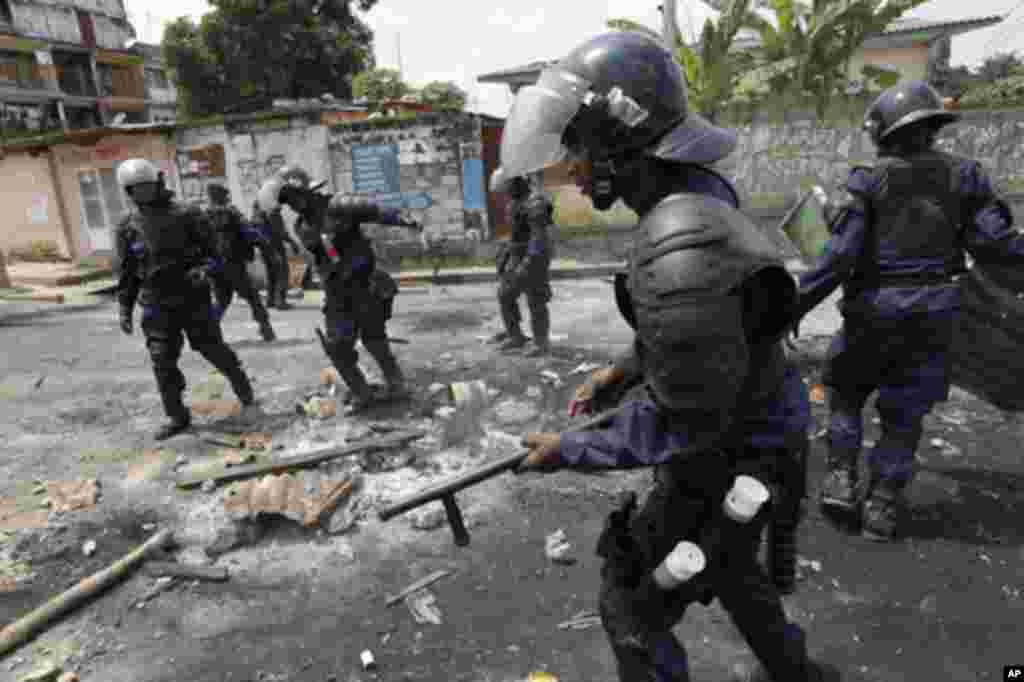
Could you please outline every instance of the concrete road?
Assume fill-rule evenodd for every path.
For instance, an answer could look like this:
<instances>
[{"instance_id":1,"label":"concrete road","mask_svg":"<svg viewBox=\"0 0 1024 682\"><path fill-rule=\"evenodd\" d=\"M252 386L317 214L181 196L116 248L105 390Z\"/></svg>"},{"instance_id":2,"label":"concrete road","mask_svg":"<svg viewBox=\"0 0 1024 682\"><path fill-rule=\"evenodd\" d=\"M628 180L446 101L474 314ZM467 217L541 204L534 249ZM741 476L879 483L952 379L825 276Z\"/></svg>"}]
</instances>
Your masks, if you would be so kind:
<instances>
[{"instance_id":1,"label":"concrete road","mask_svg":"<svg viewBox=\"0 0 1024 682\"><path fill-rule=\"evenodd\" d=\"M445 525L431 529L429 512L379 523L373 508L513 448L516 435L527 430L564 428L566 399L583 376L569 374L583 362L603 362L629 342L630 332L615 311L610 284L594 280L558 283L553 308L555 356L541 361L497 355L478 339L498 329L492 285L437 288L401 294L390 334L414 341L396 350L418 392L415 402L359 416L312 419L295 414L295 405L317 390L324 359L311 330L320 322L319 301L312 296L289 312L271 312L280 341L264 345L243 301L234 303L224 330L252 374L264 406L261 414L197 417L195 430L155 448L149 437L162 418L141 336L122 336L112 302L55 311L0 303L0 437L0 626L11 621L124 554L162 526L176 530L179 562L206 563L205 549L231 539L238 547L215 560L231 572L229 583L174 582L168 587L142 572L55 624L36 640L0 661L0 680L17 680L48 657L87 680L130 682L253 680L524 680L531 671L549 670L562 681L613 682L613 660L601 629L561 630L558 624L596 606L599 562L592 549L617 491L646 486L649 472L501 476L459 495L474 541L457 549ZM802 582L786 605L793 618L808 628L812 653L840 665L848 681L999 680L1003 665L1021 662L1024 466L1019 458L1020 424L958 390L927 422L909 539L893 545L872 544L830 526L811 503L801 534ZM272 432L277 457L371 434L371 427L423 428L428 435L402 451L340 460L300 475L309 487L350 474L362 475L362 490L342 511L358 521L338 535L308 531L285 519L267 520L242 533L224 512L224 491L177 490L173 479L223 457L209 435L258 430ZM732 664L750 657L744 643L718 606L692 608L677 631L691 653L694 680L725 680ZM433 384L482 378L496 392L477 429L438 419L426 389ZM98 478L103 492L95 508L47 516L36 481ZM795 356L810 384L815 384L827 339L838 319L830 303L806 320ZM442 623L419 623L404 602L388 609L385 599L416 579L443 567L453 573L431 587ZM201 358L186 350L183 366L194 404L232 395ZM544 555L545 535L563 528L579 561L572 566L551 564ZM819 437L812 452L812 492L816 494L825 454ZM379 669L363 672L359 653L371 649ZM866 439L879 437L869 408ZM94 539L96 552L85 557L81 546ZM545 381L542 370L555 371L561 382ZM825 406L815 405L818 433Z\"/></svg>"}]
</instances>

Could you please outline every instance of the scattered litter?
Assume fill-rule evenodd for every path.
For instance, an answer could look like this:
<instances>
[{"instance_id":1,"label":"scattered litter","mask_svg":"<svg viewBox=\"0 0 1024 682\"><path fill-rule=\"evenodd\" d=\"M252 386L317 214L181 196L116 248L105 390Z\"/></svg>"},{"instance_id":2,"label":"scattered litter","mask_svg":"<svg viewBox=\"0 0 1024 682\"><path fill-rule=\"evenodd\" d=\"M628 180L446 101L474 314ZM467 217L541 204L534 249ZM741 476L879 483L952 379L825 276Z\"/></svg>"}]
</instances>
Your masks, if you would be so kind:
<instances>
[{"instance_id":1,"label":"scattered litter","mask_svg":"<svg viewBox=\"0 0 1024 682\"><path fill-rule=\"evenodd\" d=\"M327 419L337 416L337 401L332 398L327 398L318 396L314 396L307 401L303 406L303 410L306 416L319 419Z\"/></svg>"},{"instance_id":2,"label":"scattered litter","mask_svg":"<svg viewBox=\"0 0 1024 682\"><path fill-rule=\"evenodd\" d=\"M328 367L321 370L320 375L320 385L324 387L329 387L343 384L341 378L336 368L332 367Z\"/></svg>"},{"instance_id":3,"label":"scattered litter","mask_svg":"<svg viewBox=\"0 0 1024 682\"><path fill-rule=\"evenodd\" d=\"M546 672L531 672L526 681L527 682L558 682L558 678L553 674Z\"/></svg>"},{"instance_id":4,"label":"scattered litter","mask_svg":"<svg viewBox=\"0 0 1024 682\"><path fill-rule=\"evenodd\" d=\"M577 560L571 556L572 545L567 541L565 531L560 529L546 536L545 547L547 558L556 563L567 564L572 564Z\"/></svg>"},{"instance_id":5,"label":"scattered litter","mask_svg":"<svg viewBox=\"0 0 1024 682\"><path fill-rule=\"evenodd\" d=\"M990 557L986 554L981 552L978 556L979 559L985 563L990 566L992 565L992 561Z\"/></svg>"},{"instance_id":6,"label":"scattered litter","mask_svg":"<svg viewBox=\"0 0 1024 682\"><path fill-rule=\"evenodd\" d=\"M811 388L810 393L810 398L813 403L818 404L825 404L826 400L826 390L824 386L819 383Z\"/></svg>"},{"instance_id":7,"label":"scattered litter","mask_svg":"<svg viewBox=\"0 0 1024 682\"><path fill-rule=\"evenodd\" d=\"M71 481L47 481L46 489L52 512L57 513L63 513L80 510L89 509L95 506L100 491L97 479L86 479Z\"/></svg>"},{"instance_id":8,"label":"scattered litter","mask_svg":"<svg viewBox=\"0 0 1024 682\"><path fill-rule=\"evenodd\" d=\"M446 523L446 517L444 508L436 505L423 509L419 510L409 515L411 520L411 524L414 529L428 531L434 530L442 526Z\"/></svg>"},{"instance_id":9,"label":"scattered litter","mask_svg":"<svg viewBox=\"0 0 1024 682\"><path fill-rule=\"evenodd\" d=\"M451 571L447 569L441 569L430 574L416 581L405 588L396 595L387 597L386 602L386 606L390 607L401 601L411 594L428 586L449 575Z\"/></svg>"},{"instance_id":10,"label":"scattered litter","mask_svg":"<svg viewBox=\"0 0 1024 682\"><path fill-rule=\"evenodd\" d=\"M211 417L217 419L224 419L241 416L242 410L242 404L236 399L215 398L207 400L194 400L190 406L191 411L196 415L206 417Z\"/></svg>"},{"instance_id":11,"label":"scattered litter","mask_svg":"<svg viewBox=\"0 0 1024 682\"><path fill-rule=\"evenodd\" d=\"M223 457L224 465L227 467L244 465L252 461L256 457L251 451L232 449L221 449L217 454Z\"/></svg>"},{"instance_id":12,"label":"scattered litter","mask_svg":"<svg viewBox=\"0 0 1024 682\"><path fill-rule=\"evenodd\" d=\"M457 410L455 407L449 406L443 406L436 409L434 413L435 417L439 419L446 420L452 418L456 414Z\"/></svg>"},{"instance_id":13,"label":"scattered litter","mask_svg":"<svg viewBox=\"0 0 1024 682\"><path fill-rule=\"evenodd\" d=\"M374 670L376 667L376 663L373 655L371 651L367 649L361 653L361 660L362 666L364 670Z\"/></svg>"},{"instance_id":14,"label":"scattered litter","mask_svg":"<svg viewBox=\"0 0 1024 682\"><path fill-rule=\"evenodd\" d=\"M602 367L602 364L590 362L584 362L569 372L569 375L574 375L590 373Z\"/></svg>"},{"instance_id":15,"label":"scattered litter","mask_svg":"<svg viewBox=\"0 0 1024 682\"><path fill-rule=\"evenodd\" d=\"M543 391L538 387L534 386L530 386L526 392L526 397L533 399L540 399L543 395Z\"/></svg>"},{"instance_id":16,"label":"scattered litter","mask_svg":"<svg viewBox=\"0 0 1024 682\"><path fill-rule=\"evenodd\" d=\"M1002 593L1009 599L1019 599L1021 594L1021 590L1017 588L1011 587L1008 585L1004 585L1002 588Z\"/></svg>"},{"instance_id":17,"label":"scattered litter","mask_svg":"<svg viewBox=\"0 0 1024 682\"><path fill-rule=\"evenodd\" d=\"M555 372L551 370L542 370L540 373L545 382L550 384L557 388L562 386L564 383L559 375Z\"/></svg>"},{"instance_id":18,"label":"scattered litter","mask_svg":"<svg viewBox=\"0 0 1024 682\"><path fill-rule=\"evenodd\" d=\"M798 567L803 568L809 568L815 572L820 572L822 569L822 565L820 561L816 560L809 560L803 557L798 557L797 562Z\"/></svg>"},{"instance_id":19,"label":"scattered litter","mask_svg":"<svg viewBox=\"0 0 1024 682\"><path fill-rule=\"evenodd\" d=\"M39 667L19 679L19 682L55 682L62 673L61 667L55 662L51 660L47 660Z\"/></svg>"},{"instance_id":20,"label":"scattered litter","mask_svg":"<svg viewBox=\"0 0 1024 682\"><path fill-rule=\"evenodd\" d=\"M91 557L96 551L97 547L97 543L93 540L87 540L83 545L82 549L82 553L87 557Z\"/></svg>"},{"instance_id":21,"label":"scattered litter","mask_svg":"<svg viewBox=\"0 0 1024 682\"><path fill-rule=\"evenodd\" d=\"M216 488L216 482L212 480L207 480L202 483L201 487L201 491L205 493L212 493Z\"/></svg>"},{"instance_id":22,"label":"scattered litter","mask_svg":"<svg viewBox=\"0 0 1024 682\"><path fill-rule=\"evenodd\" d=\"M509 399L498 404L495 408L495 416L499 422L505 425L522 425L534 419L538 416L538 410L534 405L513 399Z\"/></svg>"},{"instance_id":23,"label":"scattered litter","mask_svg":"<svg viewBox=\"0 0 1024 682\"><path fill-rule=\"evenodd\" d=\"M592 628L601 624L600 616L595 611L581 611L569 620L559 624L557 629L564 630L568 629L577 630L583 630Z\"/></svg>"},{"instance_id":24,"label":"scattered litter","mask_svg":"<svg viewBox=\"0 0 1024 682\"><path fill-rule=\"evenodd\" d=\"M437 625L442 624L442 616L440 611L436 604L436 598L428 589L424 588L413 593L406 597L405 601L409 609L417 623L424 624L430 623Z\"/></svg>"},{"instance_id":25,"label":"scattered litter","mask_svg":"<svg viewBox=\"0 0 1024 682\"><path fill-rule=\"evenodd\" d=\"M443 383L435 382L429 386L428 391L428 395L432 398L446 390L446 387Z\"/></svg>"},{"instance_id":26,"label":"scattered litter","mask_svg":"<svg viewBox=\"0 0 1024 682\"><path fill-rule=\"evenodd\" d=\"M963 452L955 445L941 438L932 438L930 441L930 445L934 448L939 450L943 456L958 456Z\"/></svg>"},{"instance_id":27,"label":"scattered litter","mask_svg":"<svg viewBox=\"0 0 1024 682\"><path fill-rule=\"evenodd\" d=\"M270 451L273 447L273 442L272 434L268 432L248 432L241 435L239 447L249 450L262 451Z\"/></svg>"}]
</instances>

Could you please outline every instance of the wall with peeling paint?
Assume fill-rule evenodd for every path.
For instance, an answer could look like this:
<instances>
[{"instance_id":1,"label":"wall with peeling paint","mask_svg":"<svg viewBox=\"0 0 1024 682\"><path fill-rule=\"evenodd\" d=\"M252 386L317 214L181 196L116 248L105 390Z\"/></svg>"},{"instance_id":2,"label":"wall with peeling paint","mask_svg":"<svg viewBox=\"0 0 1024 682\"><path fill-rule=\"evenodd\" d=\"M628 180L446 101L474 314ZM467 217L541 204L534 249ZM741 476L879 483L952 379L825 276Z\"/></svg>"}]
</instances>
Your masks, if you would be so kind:
<instances>
[{"instance_id":1,"label":"wall with peeling paint","mask_svg":"<svg viewBox=\"0 0 1024 682\"><path fill-rule=\"evenodd\" d=\"M833 129L818 128L810 123L795 123L782 126L741 128L738 148L722 169L736 181L742 193L755 205L773 205L784 203L812 184L821 184L832 193L844 184L851 165L871 163L875 156L875 148L869 137L857 128ZM951 153L979 160L1003 193L1024 193L1024 111L1004 112L966 112L960 122L946 127L939 141L940 148Z\"/></svg>"},{"instance_id":2,"label":"wall with peeling paint","mask_svg":"<svg viewBox=\"0 0 1024 682\"><path fill-rule=\"evenodd\" d=\"M353 151L371 145L395 145L400 194L416 195L419 203L408 211L425 225L428 234L446 238L487 237L488 231L486 208L480 205L479 196L484 191L483 178L476 162L481 157L480 124L474 117L440 115L399 122L387 128L329 127L299 117L181 130L177 131L177 168L182 200L206 203L205 186L214 181L229 187L233 204L249 216L261 183L282 165L299 165L317 181L325 180L324 192L354 192ZM223 170L213 168L199 160L213 144L223 148ZM410 240L409 230L380 228L376 237L383 239ZM288 224L294 223L294 214L287 208L283 213ZM468 192L466 183L475 183Z\"/></svg>"}]
</instances>

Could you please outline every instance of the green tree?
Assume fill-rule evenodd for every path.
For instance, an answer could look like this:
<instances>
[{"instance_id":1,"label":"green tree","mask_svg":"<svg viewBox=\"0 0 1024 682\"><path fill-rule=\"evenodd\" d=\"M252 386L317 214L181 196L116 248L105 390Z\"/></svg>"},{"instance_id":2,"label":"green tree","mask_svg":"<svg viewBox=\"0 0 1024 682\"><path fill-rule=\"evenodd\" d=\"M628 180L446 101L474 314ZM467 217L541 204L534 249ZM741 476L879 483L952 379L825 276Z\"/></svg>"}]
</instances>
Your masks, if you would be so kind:
<instances>
[{"instance_id":1,"label":"green tree","mask_svg":"<svg viewBox=\"0 0 1024 682\"><path fill-rule=\"evenodd\" d=\"M977 75L979 80L984 83L990 83L1016 75L1018 71L1024 63L1014 52L998 52L985 59L977 69Z\"/></svg>"},{"instance_id":2,"label":"green tree","mask_svg":"<svg viewBox=\"0 0 1024 682\"><path fill-rule=\"evenodd\" d=\"M378 68L361 72L353 78L352 87L354 97L367 99L372 107L376 108L382 101L398 99L412 92L411 88L403 81L401 75L397 70L385 68Z\"/></svg>"},{"instance_id":3,"label":"green tree","mask_svg":"<svg viewBox=\"0 0 1024 682\"><path fill-rule=\"evenodd\" d=\"M678 29L673 31L676 38L675 45L671 46L676 59L682 66L686 75L692 107L713 121L725 104L731 99L734 89L740 81L745 67L751 63L750 55L730 50L736 35L746 23L751 7L751 0L730 0L721 10L721 17L717 25L709 19L705 22L697 45L692 47L681 41ZM644 25L628 19L612 19L607 22L608 27L615 30L643 32L665 43L662 36Z\"/></svg>"},{"instance_id":4,"label":"green tree","mask_svg":"<svg viewBox=\"0 0 1024 682\"><path fill-rule=\"evenodd\" d=\"M882 33L892 22L908 11L929 0L816 0L811 4L796 0L769 0L766 7L774 14L774 22L756 13L748 14L747 26L757 31L760 37L760 45L752 51L759 66L747 74L743 90L759 96L771 92L784 92L809 95L813 98L819 117L823 116L833 96L844 91L848 81L847 70L851 58L870 36ZM886 78L880 71L868 68L863 75L868 78Z\"/></svg>"},{"instance_id":5,"label":"green tree","mask_svg":"<svg viewBox=\"0 0 1024 682\"><path fill-rule=\"evenodd\" d=\"M350 11L353 4L364 10L373 6L377 0L334 0L329 3L314 4L307 0L211 0L212 9L197 23L187 17L180 17L169 25L164 33L162 46L165 60L174 71L179 94L179 106L184 116L193 117L232 112L246 112L267 108L274 98L309 98L328 93L343 99L351 98L350 77L373 65L372 30Z\"/></svg>"},{"instance_id":6,"label":"green tree","mask_svg":"<svg viewBox=\"0 0 1024 682\"><path fill-rule=\"evenodd\" d=\"M438 110L462 111L465 107L467 100L467 93L452 81L433 81L424 86L419 92L421 100L432 105Z\"/></svg>"}]
</instances>

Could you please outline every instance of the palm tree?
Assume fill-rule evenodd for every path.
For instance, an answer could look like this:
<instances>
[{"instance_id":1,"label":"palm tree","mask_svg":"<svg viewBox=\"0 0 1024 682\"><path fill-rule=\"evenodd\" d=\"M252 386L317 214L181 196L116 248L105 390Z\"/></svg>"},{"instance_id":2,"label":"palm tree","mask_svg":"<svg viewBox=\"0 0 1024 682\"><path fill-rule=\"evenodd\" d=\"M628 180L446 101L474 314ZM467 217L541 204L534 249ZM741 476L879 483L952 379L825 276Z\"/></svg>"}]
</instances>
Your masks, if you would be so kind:
<instances>
[{"instance_id":1,"label":"palm tree","mask_svg":"<svg viewBox=\"0 0 1024 682\"><path fill-rule=\"evenodd\" d=\"M785 92L807 94L814 99L819 117L823 116L831 98L843 89L847 80L846 68L851 58L869 36L878 34L903 14L929 0L815 0L810 4L797 0L769 0L767 8L774 14L774 22L758 14L748 12L745 26L754 29L760 35L760 45L752 51L760 67L749 73L742 91L754 94ZM865 67L865 75L885 83L886 76L878 69Z\"/></svg>"}]
</instances>

